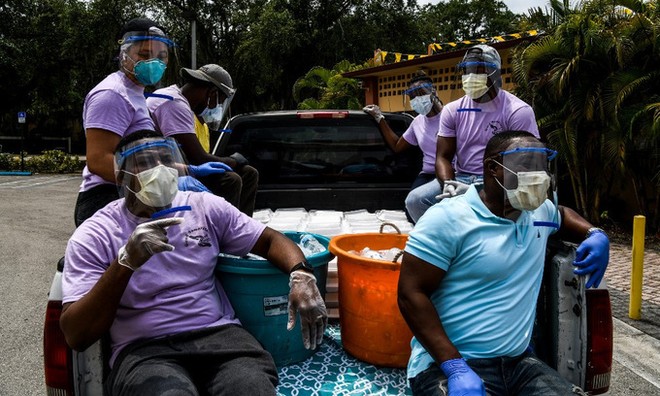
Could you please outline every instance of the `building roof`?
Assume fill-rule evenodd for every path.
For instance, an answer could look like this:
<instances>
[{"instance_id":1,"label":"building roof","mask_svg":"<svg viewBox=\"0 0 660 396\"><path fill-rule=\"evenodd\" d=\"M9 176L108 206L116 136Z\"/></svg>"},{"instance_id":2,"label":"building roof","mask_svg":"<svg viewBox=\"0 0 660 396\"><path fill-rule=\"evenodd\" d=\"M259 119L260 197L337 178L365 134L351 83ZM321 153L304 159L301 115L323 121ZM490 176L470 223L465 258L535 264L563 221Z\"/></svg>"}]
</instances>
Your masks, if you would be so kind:
<instances>
[{"instance_id":1,"label":"building roof","mask_svg":"<svg viewBox=\"0 0 660 396\"><path fill-rule=\"evenodd\" d=\"M386 72L401 68L428 64L454 58L463 57L465 49L477 44L488 44L500 51L509 48L513 47L523 42L537 39L544 33L536 30L530 30L525 32L496 36L489 38L483 38L468 40L458 42L436 43L429 44L429 54L423 55L413 55L379 50L375 50L374 61L376 64L381 63L380 65L350 72L342 73L342 76L350 78L361 78L381 75Z\"/></svg>"}]
</instances>

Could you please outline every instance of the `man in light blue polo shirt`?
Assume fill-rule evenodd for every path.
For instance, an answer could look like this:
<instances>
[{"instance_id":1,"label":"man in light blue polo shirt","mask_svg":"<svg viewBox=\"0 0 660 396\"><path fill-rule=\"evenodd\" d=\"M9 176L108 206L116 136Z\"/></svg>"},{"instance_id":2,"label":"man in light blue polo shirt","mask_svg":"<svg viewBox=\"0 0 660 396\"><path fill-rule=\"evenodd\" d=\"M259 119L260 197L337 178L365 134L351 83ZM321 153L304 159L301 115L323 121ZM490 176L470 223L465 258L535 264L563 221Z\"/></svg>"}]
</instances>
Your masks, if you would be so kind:
<instances>
[{"instance_id":1,"label":"man in light blue polo shirt","mask_svg":"<svg viewBox=\"0 0 660 396\"><path fill-rule=\"evenodd\" d=\"M537 358L528 348L532 334L537 299L542 279L547 240L558 228L560 236L568 240L581 243L576 252L575 274L590 276L586 287L598 286L605 271L609 256L609 241L603 231L593 227L573 210L556 205L548 198L551 179L548 165L557 152L546 149L538 139L528 132L508 131L495 135L487 144L483 161L484 185L471 185L465 195L442 201L428 210L420 219L410 236L405 249L399 284L399 306L414 335L407 375L414 395L443 395L439 385L446 378L449 395L519 394L523 395L546 394L564 395L582 392Z\"/></svg>"}]
</instances>

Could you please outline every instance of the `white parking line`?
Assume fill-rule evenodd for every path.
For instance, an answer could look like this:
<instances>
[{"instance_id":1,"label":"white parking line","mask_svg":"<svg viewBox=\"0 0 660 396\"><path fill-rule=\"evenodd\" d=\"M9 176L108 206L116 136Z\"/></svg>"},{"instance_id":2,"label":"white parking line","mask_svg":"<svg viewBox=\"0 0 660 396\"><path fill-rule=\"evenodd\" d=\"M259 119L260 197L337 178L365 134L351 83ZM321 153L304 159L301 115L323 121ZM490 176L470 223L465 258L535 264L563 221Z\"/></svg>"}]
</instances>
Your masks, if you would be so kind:
<instances>
[{"instance_id":1,"label":"white parking line","mask_svg":"<svg viewBox=\"0 0 660 396\"><path fill-rule=\"evenodd\" d=\"M24 179L5 182L0 182L0 189L6 188L13 189L20 189L31 188L39 186L52 184L69 181L74 179L78 179L81 177L77 175L67 175L69 176L51 177L46 177L33 179L31 178Z\"/></svg>"}]
</instances>

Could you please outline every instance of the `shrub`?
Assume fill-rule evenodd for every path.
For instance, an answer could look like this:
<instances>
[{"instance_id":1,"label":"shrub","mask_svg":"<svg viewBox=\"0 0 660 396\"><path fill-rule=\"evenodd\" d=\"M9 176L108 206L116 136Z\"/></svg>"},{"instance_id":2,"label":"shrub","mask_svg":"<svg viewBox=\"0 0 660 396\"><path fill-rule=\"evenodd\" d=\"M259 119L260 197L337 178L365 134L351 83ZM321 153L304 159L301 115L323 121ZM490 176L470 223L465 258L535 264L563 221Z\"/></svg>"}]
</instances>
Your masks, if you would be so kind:
<instances>
[{"instance_id":1,"label":"shrub","mask_svg":"<svg viewBox=\"0 0 660 396\"><path fill-rule=\"evenodd\" d=\"M84 166L84 162L79 160L77 156L69 155L59 150L49 150L42 152L42 155L34 156L26 160L26 166L27 170L37 173L72 173L81 171Z\"/></svg>"},{"instance_id":2,"label":"shrub","mask_svg":"<svg viewBox=\"0 0 660 396\"><path fill-rule=\"evenodd\" d=\"M20 157L12 154L4 153L0 153L0 170L7 171L11 171L20 170Z\"/></svg>"},{"instance_id":3,"label":"shrub","mask_svg":"<svg viewBox=\"0 0 660 396\"><path fill-rule=\"evenodd\" d=\"M84 161L79 160L77 156L69 155L59 150L50 150L44 151L41 155L29 156L24 156L24 167L26 171L30 171L34 173L76 173L81 171L85 165ZM20 155L3 153L0 153L0 170L11 171L21 170L21 159Z\"/></svg>"}]
</instances>

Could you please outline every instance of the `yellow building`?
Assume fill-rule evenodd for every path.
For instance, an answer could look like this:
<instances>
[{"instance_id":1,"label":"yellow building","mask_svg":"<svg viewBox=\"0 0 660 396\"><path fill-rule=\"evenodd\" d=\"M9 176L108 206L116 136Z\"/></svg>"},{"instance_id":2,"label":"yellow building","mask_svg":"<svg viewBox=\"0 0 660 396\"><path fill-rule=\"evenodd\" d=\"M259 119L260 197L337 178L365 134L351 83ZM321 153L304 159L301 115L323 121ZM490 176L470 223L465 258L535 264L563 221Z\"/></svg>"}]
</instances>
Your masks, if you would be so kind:
<instances>
[{"instance_id":1,"label":"yellow building","mask_svg":"<svg viewBox=\"0 0 660 396\"><path fill-rule=\"evenodd\" d=\"M394 112L411 111L409 102L404 105L404 93L413 74L418 70L422 70L432 79L439 98L446 104L465 95L462 89L461 76L456 71L456 66L462 59L468 47L482 43L487 43L498 50L502 60L501 71L503 87L507 91L513 89L511 59L510 52L515 46L532 41L538 38L538 34L534 31L497 37L489 39L472 40L458 43L431 44L427 55L409 55L376 50L374 61L377 66L351 72L343 73L343 77L354 78L361 80L365 96L365 104L377 104L383 111ZM460 49L437 53L433 53L434 48L443 47L457 48L460 43ZM386 63L388 57L392 59L392 63Z\"/></svg>"}]
</instances>

